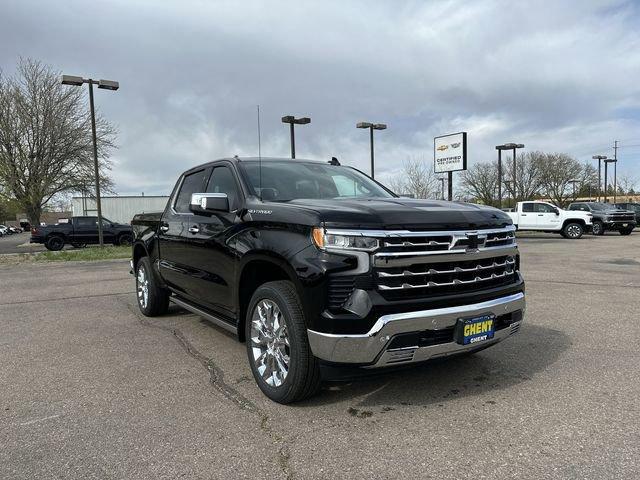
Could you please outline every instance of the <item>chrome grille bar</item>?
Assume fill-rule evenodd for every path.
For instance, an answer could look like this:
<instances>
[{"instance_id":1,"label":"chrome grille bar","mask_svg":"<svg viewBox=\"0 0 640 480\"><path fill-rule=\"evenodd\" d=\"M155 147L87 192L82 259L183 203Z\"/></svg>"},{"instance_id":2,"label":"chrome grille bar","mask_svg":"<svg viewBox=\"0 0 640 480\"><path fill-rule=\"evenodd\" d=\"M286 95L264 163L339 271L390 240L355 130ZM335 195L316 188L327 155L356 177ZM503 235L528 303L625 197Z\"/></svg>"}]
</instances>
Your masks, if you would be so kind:
<instances>
[{"instance_id":1,"label":"chrome grille bar","mask_svg":"<svg viewBox=\"0 0 640 480\"><path fill-rule=\"evenodd\" d=\"M430 281L425 284L421 284L415 285L407 283L397 286L378 285L379 290L397 290L414 289L434 287L450 286L470 284L501 278L505 277L514 273L513 269L511 269L499 274L493 273L488 277L481 277L477 276L473 279L469 280L463 280L455 279L450 282L438 282Z\"/></svg>"},{"instance_id":2,"label":"chrome grille bar","mask_svg":"<svg viewBox=\"0 0 640 480\"><path fill-rule=\"evenodd\" d=\"M444 270L439 270L432 268L424 272L415 272L407 270L400 273L391 273L380 271L377 273L379 277L395 277L418 276L443 274L460 273L465 273L503 267L516 264L514 259L508 259L503 262L494 262L490 265L477 265L474 267L469 268L455 267L454 269Z\"/></svg>"}]
</instances>

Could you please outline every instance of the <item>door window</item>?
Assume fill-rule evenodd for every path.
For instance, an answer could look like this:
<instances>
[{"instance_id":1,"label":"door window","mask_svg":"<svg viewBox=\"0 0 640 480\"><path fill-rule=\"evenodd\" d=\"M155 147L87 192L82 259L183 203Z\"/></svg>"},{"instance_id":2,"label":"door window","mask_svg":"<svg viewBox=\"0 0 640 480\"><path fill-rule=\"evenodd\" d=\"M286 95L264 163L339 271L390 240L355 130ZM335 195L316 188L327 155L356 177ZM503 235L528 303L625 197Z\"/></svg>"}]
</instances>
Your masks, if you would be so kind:
<instances>
[{"instance_id":1,"label":"door window","mask_svg":"<svg viewBox=\"0 0 640 480\"><path fill-rule=\"evenodd\" d=\"M214 167L205 193L223 193L227 194L229 202L230 210L235 210L238 206L239 197L236 183L234 175L228 167L224 166Z\"/></svg>"},{"instance_id":2,"label":"door window","mask_svg":"<svg viewBox=\"0 0 640 480\"><path fill-rule=\"evenodd\" d=\"M185 176L176 199L174 206L175 211L179 213L190 213L190 208L191 197L193 193L201 193L205 177L205 170L201 170Z\"/></svg>"},{"instance_id":3,"label":"door window","mask_svg":"<svg viewBox=\"0 0 640 480\"><path fill-rule=\"evenodd\" d=\"M534 203L523 203L523 209L522 207L523 212L534 212Z\"/></svg>"},{"instance_id":4,"label":"door window","mask_svg":"<svg viewBox=\"0 0 640 480\"><path fill-rule=\"evenodd\" d=\"M96 227L97 225L97 217L81 217L76 219L76 226L82 228L92 227Z\"/></svg>"},{"instance_id":5,"label":"door window","mask_svg":"<svg viewBox=\"0 0 640 480\"><path fill-rule=\"evenodd\" d=\"M550 205L543 203L536 203L535 206L535 211L538 213L555 213L555 208Z\"/></svg>"}]
</instances>

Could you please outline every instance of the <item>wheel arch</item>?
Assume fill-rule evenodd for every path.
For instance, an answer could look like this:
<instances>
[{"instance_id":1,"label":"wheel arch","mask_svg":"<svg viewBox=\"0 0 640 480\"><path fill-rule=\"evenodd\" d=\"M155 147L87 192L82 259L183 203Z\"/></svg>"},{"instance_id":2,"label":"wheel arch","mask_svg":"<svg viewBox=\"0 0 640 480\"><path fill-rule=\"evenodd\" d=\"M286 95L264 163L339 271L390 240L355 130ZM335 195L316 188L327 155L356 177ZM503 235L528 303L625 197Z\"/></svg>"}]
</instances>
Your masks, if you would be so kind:
<instances>
[{"instance_id":1,"label":"wheel arch","mask_svg":"<svg viewBox=\"0 0 640 480\"><path fill-rule=\"evenodd\" d=\"M246 340L245 327L245 319L251 298L256 289L261 285L268 282L282 280L291 281L299 296L302 287L298 278L293 269L290 265L284 258L272 253L262 253L258 254L253 254L243 259L238 270L237 285L237 327L238 337L240 341Z\"/></svg>"},{"instance_id":2,"label":"wheel arch","mask_svg":"<svg viewBox=\"0 0 640 480\"><path fill-rule=\"evenodd\" d=\"M568 224L572 223L576 223L580 225L584 228L586 227L586 222L583 220L585 219L567 219L563 222L562 227L563 231L564 229Z\"/></svg>"}]
</instances>

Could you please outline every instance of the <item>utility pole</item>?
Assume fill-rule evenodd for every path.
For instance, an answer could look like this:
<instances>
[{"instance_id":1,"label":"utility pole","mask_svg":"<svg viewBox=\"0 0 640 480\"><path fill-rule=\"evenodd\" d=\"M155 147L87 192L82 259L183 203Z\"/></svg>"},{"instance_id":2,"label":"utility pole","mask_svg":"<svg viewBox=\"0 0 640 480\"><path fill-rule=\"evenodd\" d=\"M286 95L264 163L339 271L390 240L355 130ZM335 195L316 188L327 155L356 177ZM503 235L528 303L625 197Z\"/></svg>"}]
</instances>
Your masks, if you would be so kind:
<instances>
[{"instance_id":1,"label":"utility pole","mask_svg":"<svg viewBox=\"0 0 640 480\"><path fill-rule=\"evenodd\" d=\"M617 191L617 156L618 142L616 139L614 142L614 204L616 203Z\"/></svg>"}]
</instances>

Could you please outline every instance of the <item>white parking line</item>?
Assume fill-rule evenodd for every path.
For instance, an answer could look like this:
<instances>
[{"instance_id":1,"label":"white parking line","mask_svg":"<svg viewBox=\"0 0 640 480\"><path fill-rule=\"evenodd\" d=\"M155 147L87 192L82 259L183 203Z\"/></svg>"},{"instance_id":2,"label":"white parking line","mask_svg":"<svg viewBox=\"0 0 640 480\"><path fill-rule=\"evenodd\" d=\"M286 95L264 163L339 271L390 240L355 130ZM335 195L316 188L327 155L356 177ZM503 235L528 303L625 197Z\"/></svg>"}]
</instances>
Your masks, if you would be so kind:
<instances>
[{"instance_id":1,"label":"white parking line","mask_svg":"<svg viewBox=\"0 0 640 480\"><path fill-rule=\"evenodd\" d=\"M25 422L20 424L20 426L25 426L33 424L52 419L57 418L61 416L61 414L57 414L59 415L54 415L46 417Z\"/></svg>"}]
</instances>

